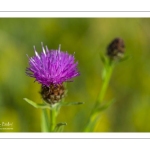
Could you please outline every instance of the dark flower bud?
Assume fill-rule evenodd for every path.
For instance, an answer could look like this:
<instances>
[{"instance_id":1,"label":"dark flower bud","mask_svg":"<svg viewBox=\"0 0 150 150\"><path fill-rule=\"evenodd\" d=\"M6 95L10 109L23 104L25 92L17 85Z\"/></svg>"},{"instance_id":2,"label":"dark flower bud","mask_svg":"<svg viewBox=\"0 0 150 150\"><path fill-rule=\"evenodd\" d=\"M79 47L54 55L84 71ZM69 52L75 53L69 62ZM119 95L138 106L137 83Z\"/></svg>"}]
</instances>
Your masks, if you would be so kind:
<instances>
[{"instance_id":1,"label":"dark flower bud","mask_svg":"<svg viewBox=\"0 0 150 150\"><path fill-rule=\"evenodd\" d=\"M123 39L119 38L116 38L108 45L107 50L107 54L111 59L122 58L124 55L125 47Z\"/></svg>"},{"instance_id":2,"label":"dark flower bud","mask_svg":"<svg viewBox=\"0 0 150 150\"><path fill-rule=\"evenodd\" d=\"M65 93L65 89L63 85L64 84L52 84L48 87L44 85L42 85L41 90L41 92L40 92L42 96L43 100L44 100L48 103L50 104L54 104L58 102L64 97Z\"/></svg>"}]
</instances>

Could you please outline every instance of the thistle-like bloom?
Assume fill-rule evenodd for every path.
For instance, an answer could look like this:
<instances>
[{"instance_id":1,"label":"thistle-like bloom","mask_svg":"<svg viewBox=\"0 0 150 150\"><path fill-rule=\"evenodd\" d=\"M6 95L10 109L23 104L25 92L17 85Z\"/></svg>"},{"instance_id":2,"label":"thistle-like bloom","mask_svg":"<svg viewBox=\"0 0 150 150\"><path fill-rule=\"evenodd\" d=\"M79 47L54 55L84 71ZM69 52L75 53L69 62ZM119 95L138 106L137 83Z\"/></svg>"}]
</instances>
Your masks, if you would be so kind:
<instances>
[{"instance_id":1,"label":"thistle-like bloom","mask_svg":"<svg viewBox=\"0 0 150 150\"><path fill-rule=\"evenodd\" d=\"M64 90L63 82L70 81L75 77L79 75L78 69L77 68L78 62L75 62L75 60L74 55L71 55L66 52L64 52L60 51L60 47L58 50L50 50L46 47L45 49L42 45L42 50L44 51L39 54L37 52L34 47L35 52L35 56L29 58L29 68L26 69L26 74L31 77L35 78L35 82L36 81L42 84L42 88L41 93L42 96L45 101L51 104L53 104L61 100L64 95Z\"/></svg>"}]
</instances>

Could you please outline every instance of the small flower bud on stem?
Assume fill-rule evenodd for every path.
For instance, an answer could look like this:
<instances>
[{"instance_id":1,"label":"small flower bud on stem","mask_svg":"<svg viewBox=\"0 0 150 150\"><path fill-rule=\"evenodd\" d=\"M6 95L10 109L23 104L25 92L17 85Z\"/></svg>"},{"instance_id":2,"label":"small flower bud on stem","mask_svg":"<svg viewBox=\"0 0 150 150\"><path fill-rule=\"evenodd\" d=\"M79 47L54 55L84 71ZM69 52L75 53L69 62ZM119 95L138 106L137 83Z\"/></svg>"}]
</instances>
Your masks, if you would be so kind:
<instances>
[{"instance_id":1,"label":"small flower bud on stem","mask_svg":"<svg viewBox=\"0 0 150 150\"><path fill-rule=\"evenodd\" d=\"M98 95L97 100L93 109L90 116L86 127L84 131L93 131L95 125L99 117L99 114L101 110L99 109L98 109L101 105L102 107L102 103L104 100L104 96L105 98L106 91L108 87L109 83L112 73L114 66L115 63L114 62L115 59L119 59L123 57L124 55L124 50L125 52L124 46L125 48L124 43L124 41L120 38L116 38L108 45L107 50L107 56L110 58L106 60L104 66L105 64L104 70L105 68L105 74L102 84L101 89Z\"/></svg>"},{"instance_id":2,"label":"small flower bud on stem","mask_svg":"<svg viewBox=\"0 0 150 150\"><path fill-rule=\"evenodd\" d=\"M122 58L124 55L125 48L124 50L125 47L124 42L122 38L116 38L108 45L107 50L107 54L111 59Z\"/></svg>"}]
</instances>

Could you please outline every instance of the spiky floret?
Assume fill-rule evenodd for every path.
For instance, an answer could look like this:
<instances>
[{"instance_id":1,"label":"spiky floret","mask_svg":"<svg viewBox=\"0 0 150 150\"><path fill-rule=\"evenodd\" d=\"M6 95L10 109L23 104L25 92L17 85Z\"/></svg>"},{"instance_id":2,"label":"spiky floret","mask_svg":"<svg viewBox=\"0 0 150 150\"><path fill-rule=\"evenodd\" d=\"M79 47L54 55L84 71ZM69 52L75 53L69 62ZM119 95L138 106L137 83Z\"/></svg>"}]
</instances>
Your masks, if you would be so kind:
<instances>
[{"instance_id":1,"label":"spiky floret","mask_svg":"<svg viewBox=\"0 0 150 150\"><path fill-rule=\"evenodd\" d=\"M78 69L77 68L78 62L75 62L75 60L74 55L71 55L66 52L64 52L60 51L60 47L58 50L48 50L47 46L46 49L46 51L42 45L43 53L42 51L39 55L35 49L35 56L29 58L29 66L26 70L27 75L36 79L36 81L37 81L43 85L50 86L50 84L60 84L64 82L69 81L73 78L79 75Z\"/></svg>"},{"instance_id":2,"label":"spiky floret","mask_svg":"<svg viewBox=\"0 0 150 150\"><path fill-rule=\"evenodd\" d=\"M79 73L77 68L78 62L75 62L75 60L74 55L71 55L66 52L61 51L60 48L57 50L49 50L48 47L44 48L42 44L42 51L39 55L35 48L34 47L35 54L36 55L30 58L29 59L29 66L26 70L26 74L31 77L35 78L35 81L40 82L38 83L42 84L41 93L43 99L47 102L53 104L56 102L57 102L64 97L65 89L62 82L71 81L73 77L79 76Z\"/></svg>"}]
</instances>

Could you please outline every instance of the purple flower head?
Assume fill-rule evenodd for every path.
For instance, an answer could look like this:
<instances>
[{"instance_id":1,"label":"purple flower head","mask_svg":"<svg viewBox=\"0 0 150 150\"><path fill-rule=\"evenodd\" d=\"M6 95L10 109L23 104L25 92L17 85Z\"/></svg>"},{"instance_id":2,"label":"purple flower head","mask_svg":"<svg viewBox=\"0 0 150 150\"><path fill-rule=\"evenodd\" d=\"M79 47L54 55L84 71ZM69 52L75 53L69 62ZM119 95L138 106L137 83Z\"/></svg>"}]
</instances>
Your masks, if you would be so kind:
<instances>
[{"instance_id":1,"label":"purple flower head","mask_svg":"<svg viewBox=\"0 0 150 150\"><path fill-rule=\"evenodd\" d=\"M35 56L29 58L29 66L26 70L26 73L27 75L36 79L35 81L37 81L43 85L47 86L48 87L52 84L54 85L61 84L64 82L69 81L73 78L79 75L78 69L77 68L78 62L75 62L75 60L74 55L71 55L66 52L64 52L60 51L60 47L58 50L50 50L46 47L45 49L42 44L42 48L43 52L42 51L39 55L35 49Z\"/></svg>"}]
</instances>

